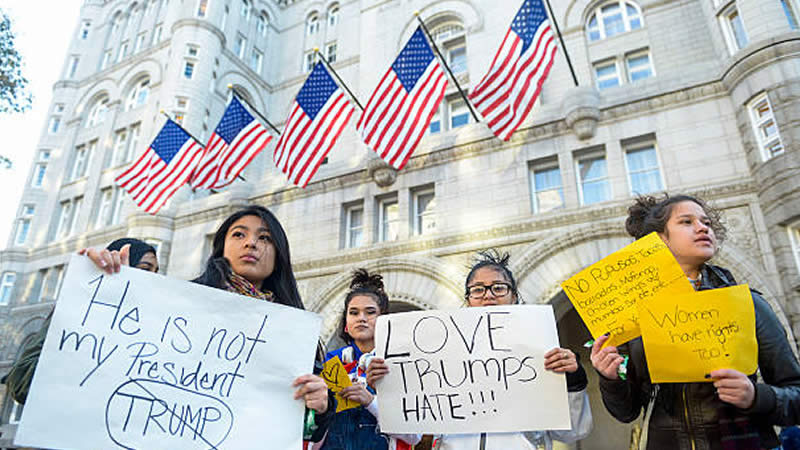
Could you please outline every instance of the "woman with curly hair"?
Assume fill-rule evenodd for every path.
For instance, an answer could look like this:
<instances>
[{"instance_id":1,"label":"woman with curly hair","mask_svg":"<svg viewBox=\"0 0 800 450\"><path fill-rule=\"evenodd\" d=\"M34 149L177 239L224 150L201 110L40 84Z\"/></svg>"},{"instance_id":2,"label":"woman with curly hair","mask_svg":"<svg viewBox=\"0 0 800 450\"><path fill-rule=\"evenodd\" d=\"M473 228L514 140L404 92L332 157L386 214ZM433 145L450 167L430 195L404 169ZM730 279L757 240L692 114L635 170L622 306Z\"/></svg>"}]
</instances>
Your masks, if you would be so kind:
<instances>
[{"instance_id":1,"label":"woman with curly hair","mask_svg":"<svg viewBox=\"0 0 800 450\"><path fill-rule=\"evenodd\" d=\"M800 366L794 356L782 327L769 305L758 292L753 290L752 299L754 304L758 347L758 366L763 382L758 379L756 373L747 374L731 369L713 370L708 376L714 382L653 384L650 379L641 337L619 347L609 346L602 348L609 336L599 337L592 348L591 362L600 375L600 389L606 409L621 422L632 422L644 411L640 448L652 450L727 449L761 449L774 448L780 445L773 426L800 424ZM655 231L666 244L697 291L737 285L731 271L708 263L727 234L717 212L700 199L685 195L675 195L658 199L650 196L638 197L630 209L625 228L636 240ZM626 378L620 378L618 371L624 354L629 355Z\"/></svg>"}]
</instances>

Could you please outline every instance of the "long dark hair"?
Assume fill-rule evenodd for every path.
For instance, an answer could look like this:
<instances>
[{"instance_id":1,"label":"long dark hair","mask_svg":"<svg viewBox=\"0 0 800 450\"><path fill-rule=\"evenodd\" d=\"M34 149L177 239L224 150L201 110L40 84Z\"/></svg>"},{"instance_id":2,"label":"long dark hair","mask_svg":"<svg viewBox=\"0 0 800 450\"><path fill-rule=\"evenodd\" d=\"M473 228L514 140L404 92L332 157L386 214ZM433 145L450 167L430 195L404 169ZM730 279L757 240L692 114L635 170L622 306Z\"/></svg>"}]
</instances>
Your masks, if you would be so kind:
<instances>
[{"instance_id":1,"label":"long dark hair","mask_svg":"<svg viewBox=\"0 0 800 450\"><path fill-rule=\"evenodd\" d=\"M727 230L722 222L720 213L700 199L692 196L680 194L672 196L666 194L662 199L651 196L638 196L628 210L628 217L625 223L626 232L636 239L643 237L653 232L664 233L673 208L676 204L687 201L695 203L701 207L710 220L710 227L713 231L718 243L721 244L726 238Z\"/></svg>"},{"instance_id":2,"label":"long dark hair","mask_svg":"<svg viewBox=\"0 0 800 450\"><path fill-rule=\"evenodd\" d=\"M353 339L345 330L348 307L351 300L358 295L367 295L374 299L381 315L387 313L389 308L389 301L388 296L385 291L381 275L375 273L371 274L363 267L354 271L351 281L349 290L345 298L343 311L339 326L339 335L346 343L352 343Z\"/></svg>"},{"instance_id":3,"label":"long dark hair","mask_svg":"<svg viewBox=\"0 0 800 450\"><path fill-rule=\"evenodd\" d=\"M246 216L256 216L263 220L269 230L275 249L275 262L273 272L262 283L260 287L261 291L271 291L275 296L275 302L300 309L304 309L292 268L288 240L284 230L277 218L267 208L257 205L251 205L232 214L221 224L214 235L212 252L207 261L203 273L192 281L204 285L217 288L225 289L232 270L230 263L224 256L224 246L227 233L230 227L239 219Z\"/></svg>"},{"instance_id":4,"label":"long dark hair","mask_svg":"<svg viewBox=\"0 0 800 450\"><path fill-rule=\"evenodd\" d=\"M473 278L476 271L482 268L487 267L503 274L510 286L510 290L516 299L517 304L522 300L519 294L516 281L512 272L509 267L510 255L506 252L501 253L496 249L488 249L478 252L475 257L469 272L465 280L465 299L468 303L469 295L469 284Z\"/></svg>"}]
</instances>

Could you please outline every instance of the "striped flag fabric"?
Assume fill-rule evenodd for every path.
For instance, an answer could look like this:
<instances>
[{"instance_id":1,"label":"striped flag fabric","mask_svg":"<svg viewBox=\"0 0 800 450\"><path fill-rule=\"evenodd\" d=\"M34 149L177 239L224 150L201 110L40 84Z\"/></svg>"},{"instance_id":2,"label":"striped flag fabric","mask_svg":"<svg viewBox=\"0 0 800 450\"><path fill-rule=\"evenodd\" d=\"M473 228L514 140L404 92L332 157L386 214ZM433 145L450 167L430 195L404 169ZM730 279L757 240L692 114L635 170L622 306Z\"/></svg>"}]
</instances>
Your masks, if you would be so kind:
<instances>
[{"instance_id":1,"label":"striped flag fabric","mask_svg":"<svg viewBox=\"0 0 800 450\"><path fill-rule=\"evenodd\" d=\"M421 27L418 27L378 85L366 106L357 124L357 129L363 141L393 167L399 170L405 165L430 123L443 98L447 84L447 79L439 62L427 41Z\"/></svg>"},{"instance_id":2,"label":"striped flag fabric","mask_svg":"<svg viewBox=\"0 0 800 450\"><path fill-rule=\"evenodd\" d=\"M555 38L542 0L525 0L515 16L487 73L475 87L470 95L471 100L483 116L492 132L504 141L508 141L513 133L525 119L532 108L551 69L557 49Z\"/></svg>"},{"instance_id":3,"label":"striped flag fabric","mask_svg":"<svg viewBox=\"0 0 800 450\"><path fill-rule=\"evenodd\" d=\"M287 175L290 181L297 186L305 187L316 172L320 164L335 144L354 111L353 107L342 90L335 82L323 64L318 62L314 67L299 92L292 106L283 131L276 146L273 157L276 166Z\"/></svg>"},{"instance_id":4,"label":"striped flag fabric","mask_svg":"<svg viewBox=\"0 0 800 450\"><path fill-rule=\"evenodd\" d=\"M204 153L196 170L190 182L191 188L219 189L233 182L241 172L266 146L271 141L272 136L268 131L245 107L234 94L219 123L206 144Z\"/></svg>"},{"instance_id":5,"label":"striped flag fabric","mask_svg":"<svg viewBox=\"0 0 800 450\"><path fill-rule=\"evenodd\" d=\"M132 165L115 178L115 183L125 190L139 207L151 214L156 214L160 209L179 187L188 182L203 154L203 146L193 139L185 130L169 118L149 147Z\"/></svg>"}]
</instances>

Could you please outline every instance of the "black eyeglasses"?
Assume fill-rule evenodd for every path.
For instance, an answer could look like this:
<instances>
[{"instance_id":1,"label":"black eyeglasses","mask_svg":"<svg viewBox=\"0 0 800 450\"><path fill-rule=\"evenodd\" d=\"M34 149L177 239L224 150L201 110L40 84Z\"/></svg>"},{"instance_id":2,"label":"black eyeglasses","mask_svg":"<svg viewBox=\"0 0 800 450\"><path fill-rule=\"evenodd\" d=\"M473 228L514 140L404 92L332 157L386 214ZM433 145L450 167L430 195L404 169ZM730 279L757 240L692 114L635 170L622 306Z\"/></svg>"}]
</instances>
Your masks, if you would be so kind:
<instances>
[{"instance_id":1,"label":"black eyeglasses","mask_svg":"<svg viewBox=\"0 0 800 450\"><path fill-rule=\"evenodd\" d=\"M486 294L486 292L490 290L495 297L503 297L509 293L511 286L507 283L502 282L498 283L495 283L489 286L479 285L475 285L468 288L468 298L478 299L483 298Z\"/></svg>"}]
</instances>

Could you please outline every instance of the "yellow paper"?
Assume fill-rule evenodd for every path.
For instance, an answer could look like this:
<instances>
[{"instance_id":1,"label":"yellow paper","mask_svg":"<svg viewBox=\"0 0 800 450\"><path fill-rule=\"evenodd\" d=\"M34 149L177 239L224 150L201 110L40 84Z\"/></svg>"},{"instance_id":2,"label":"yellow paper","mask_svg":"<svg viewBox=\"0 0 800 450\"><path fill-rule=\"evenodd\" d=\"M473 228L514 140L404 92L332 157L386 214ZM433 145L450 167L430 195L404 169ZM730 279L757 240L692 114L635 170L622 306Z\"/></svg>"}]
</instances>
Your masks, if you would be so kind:
<instances>
[{"instance_id":1,"label":"yellow paper","mask_svg":"<svg viewBox=\"0 0 800 450\"><path fill-rule=\"evenodd\" d=\"M563 283L562 287L592 335L595 339L608 332L612 334L607 345L619 345L641 335L638 320L637 302L646 301L656 295L667 293L693 293L694 289L668 248L655 232L638 240L583 270Z\"/></svg>"},{"instance_id":2,"label":"yellow paper","mask_svg":"<svg viewBox=\"0 0 800 450\"><path fill-rule=\"evenodd\" d=\"M717 369L733 369L749 375L756 372L758 361L758 346L756 338L754 306L748 285L730 287L696 292L686 295L661 295L638 305L643 342L651 379L653 383L696 382L712 381L704 376Z\"/></svg>"},{"instance_id":3,"label":"yellow paper","mask_svg":"<svg viewBox=\"0 0 800 450\"><path fill-rule=\"evenodd\" d=\"M360 406L357 402L351 401L344 398L339 394L343 388L351 386L352 383L344 366L338 356L337 355L325 362L321 375L330 390L336 394L337 404L337 413L342 411Z\"/></svg>"}]
</instances>

